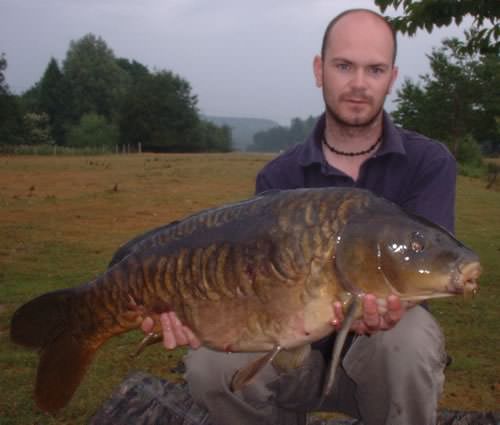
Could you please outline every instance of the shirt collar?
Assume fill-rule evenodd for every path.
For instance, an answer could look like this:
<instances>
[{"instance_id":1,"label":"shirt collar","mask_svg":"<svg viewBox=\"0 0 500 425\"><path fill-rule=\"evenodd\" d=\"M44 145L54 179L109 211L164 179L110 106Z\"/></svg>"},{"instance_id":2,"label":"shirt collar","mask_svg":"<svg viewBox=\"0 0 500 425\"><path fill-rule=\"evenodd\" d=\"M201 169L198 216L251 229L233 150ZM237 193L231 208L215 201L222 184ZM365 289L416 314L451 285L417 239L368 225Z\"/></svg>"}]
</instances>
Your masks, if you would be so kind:
<instances>
[{"instance_id":1,"label":"shirt collar","mask_svg":"<svg viewBox=\"0 0 500 425\"><path fill-rule=\"evenodd\" d=\"M314 164L323 164L325 161L321 145L325 127L325 114L323 113L319 118L313 130L305 142L301 147L302 148L298 159L301 166L305 167ZM404 147L402 138L400 133L388 115L384 110L383 115L383 137L382 144L374 156L378 157L389 154L395 154L406 155L406 151Z\"/></svg>"}]
</instances>

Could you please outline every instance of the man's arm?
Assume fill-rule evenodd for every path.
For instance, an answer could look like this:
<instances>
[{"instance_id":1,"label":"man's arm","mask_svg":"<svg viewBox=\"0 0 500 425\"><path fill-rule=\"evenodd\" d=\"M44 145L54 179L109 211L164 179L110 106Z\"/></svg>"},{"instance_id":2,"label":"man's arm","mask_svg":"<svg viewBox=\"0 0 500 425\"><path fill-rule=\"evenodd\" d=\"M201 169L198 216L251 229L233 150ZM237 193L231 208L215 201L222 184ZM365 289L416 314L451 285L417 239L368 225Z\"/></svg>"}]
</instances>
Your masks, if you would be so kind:
<instances>
[{"instance_id":1,"label":"man's arm","mask_svg":"<svg viewBox=\"0 0 500 425\"><path fill-rule=\"evenodd\" d=\"M452 233L454 232L456 180L457 173L456 162L449 152L444 152L438 157L429 159L414 178L413 186L407 195L401 206L407 210L423 217L445 228Z\"/></svg>"}]
</instances>

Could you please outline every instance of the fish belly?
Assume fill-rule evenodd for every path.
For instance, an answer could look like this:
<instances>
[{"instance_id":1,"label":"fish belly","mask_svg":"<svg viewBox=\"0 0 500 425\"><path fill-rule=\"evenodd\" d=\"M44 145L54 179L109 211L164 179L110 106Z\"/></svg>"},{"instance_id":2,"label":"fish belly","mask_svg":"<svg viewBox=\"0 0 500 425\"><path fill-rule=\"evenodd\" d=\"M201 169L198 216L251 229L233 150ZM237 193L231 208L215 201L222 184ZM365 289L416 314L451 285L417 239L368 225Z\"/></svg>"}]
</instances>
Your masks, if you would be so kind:
<instances>
[{"instance_id":1,"label":"fish belly","mask_svg":"<svg viewBox=\"0 0 500 425\"><path fill-rule=\"evenodd\" d=\"M333 313L333 298L324 296L311 297L305 296L303 288L290 288L286 291L277 291L280 296L272 297L266 304L257 298L221 303L199 303L193 311L195 332L207 347L220 351L233 352L243 351L250 352L258 352L271 350L278 345L286 349L290 349L308 344L322 338L335 330L332 325ZM214 321L215 309L222 315Z\"/></svg>"}]
</instances>

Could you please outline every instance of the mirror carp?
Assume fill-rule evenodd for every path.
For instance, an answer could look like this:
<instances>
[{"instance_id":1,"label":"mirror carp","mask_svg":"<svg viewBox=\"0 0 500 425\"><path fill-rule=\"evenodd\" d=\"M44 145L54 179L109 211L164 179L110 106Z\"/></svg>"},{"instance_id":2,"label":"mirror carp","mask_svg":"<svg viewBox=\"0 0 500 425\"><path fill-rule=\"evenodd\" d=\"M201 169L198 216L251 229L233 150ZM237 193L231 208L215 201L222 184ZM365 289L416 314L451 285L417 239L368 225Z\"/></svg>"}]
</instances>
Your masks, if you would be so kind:
<instances>
[{"instance_id":1,"label":"mirror carp","mask_svg":"<svg viewBox=\"0 0 500 425\"><path fill-rule=\"evenodd\" d=\"M353 320L360 315L359 298L369 292L384 300L390 293L413 302L462 294L475 294L481 269L478 256L443 229L422 218L404 212L400 207L365 190L348 188L320 188L273 191L239 202L205 210L135 238L116 253L108 270L91 282L75 287L46 293L22 305L12 316L10 331L12 342L40 351L34 394L37 405L44 411L54 412L67 404L81 381L98 348L113 336L139 328L146 315L155 318L155 330L160 332L159 313L174 310L182 322L190 328L206 347L223 352L265 352L262 358L237 373L231 385L235 391L242 387L268 362L287 368L298 366L308 352L311 343L333 333L333 301L344 303L346 313L342 328L337 337L323 397L330 391L343 342ZM151 342L146 338L141 347Z\"/></svg>"}]
</instances>

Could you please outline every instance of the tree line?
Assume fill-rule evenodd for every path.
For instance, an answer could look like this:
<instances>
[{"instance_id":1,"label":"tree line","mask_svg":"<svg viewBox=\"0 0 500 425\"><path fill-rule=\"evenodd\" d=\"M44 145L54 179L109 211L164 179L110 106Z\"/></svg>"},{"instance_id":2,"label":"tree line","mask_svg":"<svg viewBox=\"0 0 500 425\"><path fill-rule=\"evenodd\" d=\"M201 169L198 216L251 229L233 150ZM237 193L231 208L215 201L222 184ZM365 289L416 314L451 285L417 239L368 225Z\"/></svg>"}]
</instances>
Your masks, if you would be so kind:
<instances>
[{"instance_id":1,"label":"tree line","mask_svg":"<svg viewBox=\"0 0 500 425\"><path fill-rule=\"evenodd\" d=\"M468 50L465 44L457 39L445 39L440 47L434 49L428 56L431 72L421 76L415 81L407 78L396 92L395 109L391 113L395 123L407 129L416 131L446 144L460 163L476 167L480 165L482 154L491 155L500 155L500 58L498 54L487 51L483 54ZM255 134L250 150L278 152L305 140L314 125L315 118L310 117L304 121L294 117L289 127L277 127Z\"/></svg>"},{"instance_id":2,"label":"tree line","mask_svg":"<svg viewBox=\"0 0 500 425\"><path fill-rule=\"evenodd\" d=\"M311 116L304 120L297 117L292 119L289 126L277 126L264 131L260 131L254 134L253 139L253 143L247 147L247 151L262 152L279 152L285 150L289 147L299 143L302 143L312 130L316 121L317 117Z\"/></svg>"},{"instance_id":3,"label":"tree line","mask_svg":"<svg viewBox=\"0 0 500 425\"><path fill-rule=\"evenodd\" d=\"M231 150L231 129L226 126L217 126L200 118L197 106L197 100L188 81L168 70L151 71L144 65L134 60L116 57L103 39L92 34L88 34L78 40L72 41L61 65L52 57L49 62L40 80L24 93L18 96L11 93L5 79L7 60L3 53L0 57L0 145L28 145L51 144L58 146L85 147L107 147L111 150L119 144L136 146L139 142L145 151L168 152L222 152Z\"/></svg>"}]
</instances>

